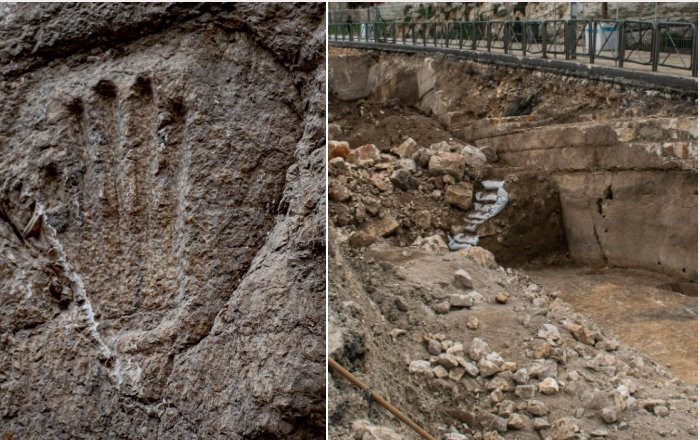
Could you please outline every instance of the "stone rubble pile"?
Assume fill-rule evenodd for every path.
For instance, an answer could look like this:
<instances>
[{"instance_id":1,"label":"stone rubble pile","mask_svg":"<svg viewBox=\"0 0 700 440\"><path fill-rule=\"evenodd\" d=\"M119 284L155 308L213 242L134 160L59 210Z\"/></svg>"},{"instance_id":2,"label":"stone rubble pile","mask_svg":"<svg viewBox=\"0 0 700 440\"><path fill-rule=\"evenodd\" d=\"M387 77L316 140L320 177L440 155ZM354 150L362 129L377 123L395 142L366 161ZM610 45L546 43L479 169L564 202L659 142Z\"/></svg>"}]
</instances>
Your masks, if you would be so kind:
<instances>
[{"instance_id":1,"label":"stone rubble pile","mask_svg":"<svg viewBox=\"0 0 700 440\"><path fill-rule=\"evenodd\" d=\"M577 318L552 292L543 292L536 284L529 284L521 295L534 305L543 308L541 313L552 319L539 328L526 346L527 363L518 363L493 350L487 341L476 335L467 341L450 340L443 334L429 333L422 336L427 353L424 358L412 360L408 365L408 372L429 381L436 380L461 384L474 391L486 405L464 415L462 426L444 434L443 439L501 439L501 434L511 431L536 431L542 439L559 440L610 437L611 429L599 429L583 432L579 420L583 417L597 417L614 430L625 429L624 413L628 411L645 411L661 417L669 416L669 403L663 400L638 398L639 392L635 379L639 372L618 358L615 353L620 344L617 340L604 336L601 331L583 321L572 321ZM551 418L552 409L559 405L557 398L562 394L565 399L579 399L580 405L570 417ZM466 294L456 293L451 296L444 310L457 307L474 307L477 302ZM455 289L472 289L475 283L467 270L459 269L454 276ZM471 316L469 329L478 330L478 319ZM439 304L435 311L441 314L443 310Z\"/></svg>"},{"instance_id":2,"label":"stone rubble pile","mask_svg":"<svg viewBox=\"0 0 700 440\"><path fill-rule=\"evenodd\" d=\"M347 142L334 140L328 141L329 157L329 182L330 216L335 225L345 229L349 235L349 244L357 248L369 246L380 238L395 235L409 235L406 245L418 238L439 235L445 243L449 240L453 250L478 243L478 235L471 236L480 225L501 211L507 202L507 195L502 182L480 181L489 165L498 159L495 154L451 139L422 147L410 137L386 152L370 143L352 149ZM333 136L343 136L339 130L332 130ZM465 225L469 228L469 237L464 237Z\"/></svg>"}]
</instances>

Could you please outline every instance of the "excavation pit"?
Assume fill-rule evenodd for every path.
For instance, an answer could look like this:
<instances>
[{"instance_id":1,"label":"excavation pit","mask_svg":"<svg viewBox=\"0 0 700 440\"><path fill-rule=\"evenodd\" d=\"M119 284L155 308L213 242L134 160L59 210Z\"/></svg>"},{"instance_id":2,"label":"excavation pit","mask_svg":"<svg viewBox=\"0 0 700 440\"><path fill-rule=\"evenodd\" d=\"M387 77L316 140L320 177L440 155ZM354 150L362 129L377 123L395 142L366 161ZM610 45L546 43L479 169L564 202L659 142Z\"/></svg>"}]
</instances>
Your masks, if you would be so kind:
<instances>
[{"instance_id":1,"label":"excavation pit","mask_svg":"<svg viewBox=\"0 0 700 440\"><path fill-rule=\"evenodd\" d=\"M563 393L541 399L558 408L546 417L551 421L569 416L588 432L612 427L595 410L579 409L589 387L613 390L628 373L650 388L632 397L680 398L687 421L674 422L682 438L694 438L696 410L695 396L697 377L697 111L694 96L476 62L441 56L330 48L330 131L329 208L331 231L330 329L335 348L330 355L361 372L433 430L466 422L473 432L493 430L503 403L487 389L494 380L436 369L432 378L420 378L406 370L411 360L432 362L424 342L435 334L467 347L475 337L482 338L506 360L525 367L555 359ZM666 422L626 408L623 418L634 429L616 431L616 438L659 438ZM485 195L484 182L502 182L509 199L503 211L474 226ZM455 308L452 295L469 295L453 282L452 275L458 268L466 268L474 280L474 306ZM462 175L432 169L434 155L443 162L461 153L466 164ZM562 345L547 346L539 335L544 324L555 326L565 336ZM478 246L452 251L459 235L478 235ZM330 423L335 438L347 437L340 412ZM330 383L330 414L341 395L342 385ZM375 151L370 161L355 160L359 148ZM477 148L486 160L476 162L466 146ZM343 399L350 415L361 404ZM575 383L580 373L587 377L585 385Z\"/></svg>"}]
</instances>

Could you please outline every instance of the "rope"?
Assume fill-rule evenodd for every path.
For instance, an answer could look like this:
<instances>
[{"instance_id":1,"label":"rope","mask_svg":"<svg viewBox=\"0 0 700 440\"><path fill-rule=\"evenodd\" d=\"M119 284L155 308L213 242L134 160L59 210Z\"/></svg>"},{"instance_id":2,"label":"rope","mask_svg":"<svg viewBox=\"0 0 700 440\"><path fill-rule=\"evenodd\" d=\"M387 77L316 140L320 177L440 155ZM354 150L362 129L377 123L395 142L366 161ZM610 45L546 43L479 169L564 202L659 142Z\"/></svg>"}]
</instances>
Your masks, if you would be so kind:
<instances>
[{"instance_id":1,"label":"rope","mask_svg":"<svg viewBox=\"0 0 700 440\"><path fill-rule=\"evenodd\" d=\"M427 440L436 440L430 434L415 423L394 406L369 388L369 387L347 370L331 358L328 356L328 362L331 367L378 403L421 436L423 438Z\"/></svg>"}]
</instances>

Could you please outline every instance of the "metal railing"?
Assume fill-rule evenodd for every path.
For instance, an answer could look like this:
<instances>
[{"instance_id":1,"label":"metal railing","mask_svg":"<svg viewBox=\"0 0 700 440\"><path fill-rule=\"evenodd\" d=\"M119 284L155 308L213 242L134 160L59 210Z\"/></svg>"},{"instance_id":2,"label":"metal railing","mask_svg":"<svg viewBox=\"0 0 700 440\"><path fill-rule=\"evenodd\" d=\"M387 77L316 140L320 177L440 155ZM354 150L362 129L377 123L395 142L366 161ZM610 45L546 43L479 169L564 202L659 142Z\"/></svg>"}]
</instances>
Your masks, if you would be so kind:
<instances>
[{"instance_id":1,"label":"metal railing","mask_svg":"<svg viewBox=\"0 0 700 440\"><path fill-rule=\"evenodd\" d=\"M601 19L595 20L494 21L445 22L335 23L329 24L329 40L334 41L350 41L380 43L407 46L440 47L511 54L526 57L560 58L593 64L597 62L624 68L646 69L656 72L661 69L666 73L680 73L697 77L697 24L686 22L663 22Z\"/></svg>"}]
</instances>

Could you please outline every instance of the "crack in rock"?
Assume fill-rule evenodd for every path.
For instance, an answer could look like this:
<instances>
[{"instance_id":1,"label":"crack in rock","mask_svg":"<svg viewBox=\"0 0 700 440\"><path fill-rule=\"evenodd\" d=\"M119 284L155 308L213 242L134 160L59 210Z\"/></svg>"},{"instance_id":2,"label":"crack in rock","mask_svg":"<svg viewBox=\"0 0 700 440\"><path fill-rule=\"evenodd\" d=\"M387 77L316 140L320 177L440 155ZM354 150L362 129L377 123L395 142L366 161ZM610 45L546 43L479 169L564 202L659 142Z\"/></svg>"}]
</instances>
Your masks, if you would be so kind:
<instances>
[{"instance_id":1,"label":"crack in rock","mask_svg":"<svg viewBox=\"0 0 700 440\"><path fill-rule=\"evenodd\" d=\"M53 227L49 224L46 218L43 206L40 202L36 201L35 211L30 221L25 229L25 238L27 235L27 231L34 231L38 223L41 229L41 233L45 236L50 245L49 256L56 261L58 267L62 268L63 276L70 281L70 288L75 296L76 302L82 314L83 319L81 323L87 331L87 336L98 348L98 358L102 361L107 361L112 359L112 352L104 342L101 337L98 330L98 326L91 303L88 297L81 277L74 270L68 260L62 245L56 236L56 232Z\"/></svg>"}]
</instances>

